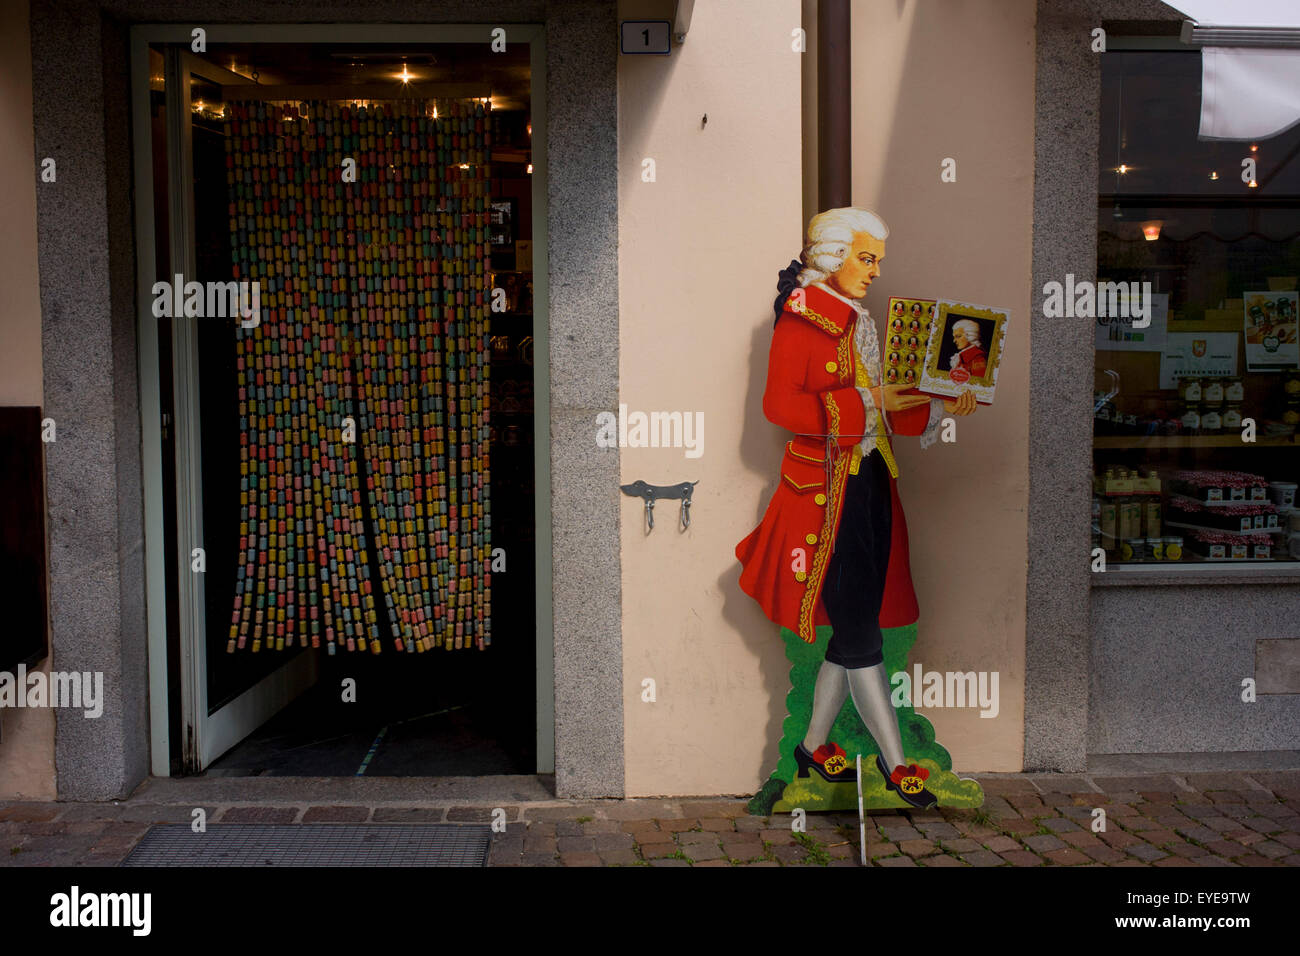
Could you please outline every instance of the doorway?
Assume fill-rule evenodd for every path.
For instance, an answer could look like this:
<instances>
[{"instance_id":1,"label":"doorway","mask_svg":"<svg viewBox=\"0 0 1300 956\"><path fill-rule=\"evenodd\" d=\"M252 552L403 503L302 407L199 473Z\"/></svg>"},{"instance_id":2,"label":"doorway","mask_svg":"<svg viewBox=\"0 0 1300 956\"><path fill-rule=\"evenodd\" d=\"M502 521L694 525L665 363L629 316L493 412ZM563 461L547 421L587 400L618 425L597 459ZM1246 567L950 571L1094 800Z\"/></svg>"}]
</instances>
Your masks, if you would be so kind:
<instances>
[{"instance_id":1,"label":"doorway","mask_svg":"<svg viewBox=\"0 0 1300 956\"><path fill-rule=\"evenodd\" d=\"M533 412L545 403L545 317L530 284L535 262L544 260L544 217L532 215L544 193L544 132L532 128L541 42L513 42L510 55L492 54L480 31L426 30L418 42L383 42L340 28L336 38L296 43L289 27L232 30L197 49L184 30L139 27L134 52L142 374L150 605L167 611L149 618L154 773L429 776L548 772L553 768L553 708L548 627L539 627L546 571L539 568L537 488L548 488L545 422ZM312 171L301 149L352 124L362 187L391 200L364 210L389 221L319 229L329 196L312 212ZM409 242L424 201L431 219L449 211L473 218L469 194L404 195L401 186L447 155L408 142L386 149L384 140L428 133L467 153L454 158L483 185L482 234L435 228L433 242ZM248 259L281 258L263 315L157 315L156 283L179 276L206 289L258 274ZM432 263L490 291L490 311L441 321L400 288ZM439 432L416 413L407 429L386 404L474 406L451 376L456 367L482 382L482 402ZM298 410L324 401L350 421L353 438L331 436L325 462L316 463L285 433L320 430L328 416ZM276 392L262 380L289 368L305 341L336 371ZM461 508L460 563L419 509L447 499ZM295 283L331 294L333 325L305 303L287 304ZM294 493L317 464L338 477L333 494ZM430 398L426 345L437 338L446 374ZM258 458L269 450L287 487L257 480ZM330 266L353 261L385 277L368 285L346 269ZM405 249L383 242L406 228ZM408 492L413 481L430 493L422 500Z\"/></svg>"}]
</instances>

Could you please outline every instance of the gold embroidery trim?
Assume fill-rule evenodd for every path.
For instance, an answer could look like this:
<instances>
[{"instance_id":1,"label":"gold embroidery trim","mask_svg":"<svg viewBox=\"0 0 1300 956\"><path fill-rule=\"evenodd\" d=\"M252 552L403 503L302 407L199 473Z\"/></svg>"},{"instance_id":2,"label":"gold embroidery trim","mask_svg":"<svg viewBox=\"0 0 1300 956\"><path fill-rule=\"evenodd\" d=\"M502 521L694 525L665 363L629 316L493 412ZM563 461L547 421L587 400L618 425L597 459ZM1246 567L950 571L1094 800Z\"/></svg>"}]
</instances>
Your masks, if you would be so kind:
<instances>
[{"instance_id":1,"label":"gold embroidery trim","mask_svg":"<svg viewBox=\"0 0 1300 956\"><path fill-rule=\"evenodd\" d=\"M833 533L839 521L843 498L842 491L847 475L848 455L835 455L834 473L830 490L830 501L825 509L822 527L810 574L805 584L805 592L801 603L799 621L799 637L807 643L814 643L816 639L813 615L832 549Z\"/></svg>"},{"instance_id":2,"label":"gold embroidery trim","mask_svg":"<svg viewBox=\"0 0 1300 956\"><path fill-rule=\"evenodd\" d=\"M842 334L843 329L836 325L832 320L809 308L793 298L787 302L787 307L827 332L837 336Z\"/></svg>"},{"instance_id":3,"label":"gold embroidery trim","mask_svg":"<svg viewBox=\"0 0 1300 956\"><path fill-rule=\"evenodd\" d=\"M820 458L816 458L802 454L794 450L792 441L787 443L787 451L796 458L814 463L823 464L825 460L824 457Z\"/></svg>"},{"instance_id":4,"label":"gold embroidery trim","mask_svg":"<svg viewBox=\"0 0 1300 956\"><path fill-rule=\"evenodd\" d=\"M899 474L897 465L888 438L884 432L883 419L878 423L878 431L876 442L877 449L884 459L891 476L896 480Z\"/></svg>"},{"instance_id":5,"label":"gold embroidery trim","mask_svg":"<svg viewBox=\"0 0 1300 956\"><path fill-rule=\"evenodd\" d=\"M837 403L829 392L826 392L822 395L828 418L828 436L832 442L837 444L839 439L840 419L840 415Z\"/></svg>"},{"instance_id":6,"label":"gold embroidery trim","mask_svg":"<svg viewBox=\"0 0 1300 956\"><path fill-rule=\"evenodd\" d=\"M815 482L803 484L794 481L790 476L783 473L783 478L788 482L796 489L801 491L808 488L819 487L824 483L822 482Z\"/></svg>"}]
</instances>

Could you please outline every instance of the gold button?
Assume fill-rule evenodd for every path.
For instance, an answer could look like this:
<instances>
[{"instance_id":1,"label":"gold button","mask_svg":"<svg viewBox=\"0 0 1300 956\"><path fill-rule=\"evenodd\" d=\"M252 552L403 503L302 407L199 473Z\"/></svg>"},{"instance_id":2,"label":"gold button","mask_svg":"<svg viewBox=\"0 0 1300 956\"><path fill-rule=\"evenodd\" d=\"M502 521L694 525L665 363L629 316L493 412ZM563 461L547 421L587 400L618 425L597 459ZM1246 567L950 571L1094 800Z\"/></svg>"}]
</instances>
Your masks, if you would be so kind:
<instances>
[{"instance_id":1,"label":"gold button","mask_svg":"<svg viewBox=\"0 0 1300 956\"><path fill-rule=\"evenodd\" d=\"M810 533L807 534L805 539L806 543L810 544L816 544L818 539L816 534Z\"/></svg>"},{"instance_id":2,"label":"gold button","mask_svg":"<svg viewBox=\"0 0 1300 956\"><path fill-rule=\"evenodd\" d=\"M807 576L806 572L799 571L795 573L796 581L801 582L801 583L805 581Z\"/></svg>"},{"instance_id":3,"label":"gold button","mask_svg":"<svg viewBox=\"0 0 1300 956\"><path fill-rule=\"evenodd\" d=\"M824 494L819 493L815 496L814 500L816 504L820 506L824 506L827 500Z\"/></svg>"},{"instance_id":4,"label":"gold button","mask_svg":"<svg viewBox=\"0 0 1300 956\"><path fill-rule=\"evenodd\" d=\"M834 373L838 370L838 366L836 362L830 361L825 364L825 370L829 373Z\"/></svg>"}]
</instances>

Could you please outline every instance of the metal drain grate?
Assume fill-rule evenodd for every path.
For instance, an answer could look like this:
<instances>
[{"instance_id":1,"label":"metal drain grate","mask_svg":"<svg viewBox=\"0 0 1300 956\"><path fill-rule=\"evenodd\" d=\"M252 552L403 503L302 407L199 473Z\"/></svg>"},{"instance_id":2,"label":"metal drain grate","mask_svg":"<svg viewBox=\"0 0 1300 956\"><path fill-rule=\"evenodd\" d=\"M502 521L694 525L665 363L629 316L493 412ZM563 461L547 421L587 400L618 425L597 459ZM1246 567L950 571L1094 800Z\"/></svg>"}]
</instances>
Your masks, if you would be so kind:
<instances>
[{"instance_id":1,"label":"metal drain grate","mask_svg":"<svg viewBox=\"0 0 1300 956\"><path fill-rule=\"evenodd\" d=\"M441 866L486 867L491 832L488 826L454 825L360 825L326 824L270 825L221 824L208 826L206 833L194 833L188 824L153 825L122 864L129 867L195 866L200 867L248 866Z\"/></svg>"}]
</instances>

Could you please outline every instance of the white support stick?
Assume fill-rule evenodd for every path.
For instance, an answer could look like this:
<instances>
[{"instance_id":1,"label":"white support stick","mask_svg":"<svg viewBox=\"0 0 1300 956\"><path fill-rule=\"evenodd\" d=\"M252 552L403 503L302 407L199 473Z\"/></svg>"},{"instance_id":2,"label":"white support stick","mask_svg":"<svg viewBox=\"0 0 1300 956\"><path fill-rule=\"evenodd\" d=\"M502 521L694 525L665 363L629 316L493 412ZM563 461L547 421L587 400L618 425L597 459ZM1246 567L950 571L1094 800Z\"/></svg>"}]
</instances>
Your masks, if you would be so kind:
<instances>
[{"instance_id":1,"label":"white support stick","mask_svg":"<svg viewBox=\"0 0 1300 956\"><path fill-rule=\"evenodd\" d=\"M860 848L862 865L866 867L867 863L865 841L865 821L862 790L861 759L860 752L857 756L857 783L858 805L860 825Z\"/></svg>"}]
</instances>

